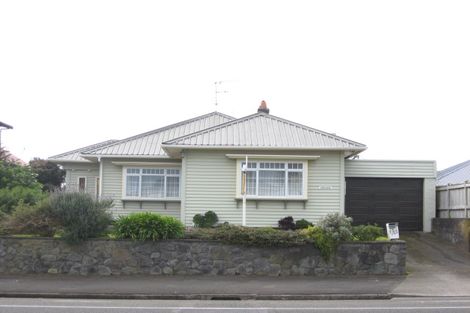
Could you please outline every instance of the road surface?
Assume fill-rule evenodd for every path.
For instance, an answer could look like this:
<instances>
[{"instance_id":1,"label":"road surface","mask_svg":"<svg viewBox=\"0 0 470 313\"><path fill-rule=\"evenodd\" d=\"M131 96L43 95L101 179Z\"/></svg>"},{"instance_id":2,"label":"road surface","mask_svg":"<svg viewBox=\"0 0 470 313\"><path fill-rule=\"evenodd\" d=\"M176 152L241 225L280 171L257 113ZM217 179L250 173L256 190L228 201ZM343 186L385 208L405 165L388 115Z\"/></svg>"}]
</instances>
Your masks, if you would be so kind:
<instances>
[{"instance_id":1,"label":"road surface","mask_svg":"<svg viewBox=\"0 0 470 313\"><path fill-rule=\"evenodd\" d=\"M0 298L0 313L7 313L80 313L107 313L111 312L142 313L154 312L163 313L178 312L182 313L225 312L229 313L254 312L272 313L297 312L301 313L312 312L342 313L347 312L399 312L403 313L410 312L416 313L421 312L470 312L470 298L396 298L389 300L351 300L333 301L329 300L317 301L186 301L160 300L91 300L69 299L42 299Z\"/></svg>"}]
</instances>

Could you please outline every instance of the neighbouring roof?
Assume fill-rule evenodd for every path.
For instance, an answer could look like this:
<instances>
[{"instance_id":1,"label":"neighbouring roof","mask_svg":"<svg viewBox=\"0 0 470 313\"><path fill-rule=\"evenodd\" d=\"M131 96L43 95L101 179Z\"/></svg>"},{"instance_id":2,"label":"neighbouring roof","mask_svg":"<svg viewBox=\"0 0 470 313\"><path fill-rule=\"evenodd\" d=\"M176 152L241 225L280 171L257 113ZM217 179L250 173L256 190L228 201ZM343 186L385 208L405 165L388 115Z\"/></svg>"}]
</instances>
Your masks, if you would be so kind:
<instances>
[{"instance_id":1,"label":"neighbouring roof","mask_svg":"<svg viewBox=\"0 0 470 313\"><path fill-rule=\"evenodd\" d=\"M53 156L49 157L47 160L59 162L57 161L64 162L89 162L91 161L85 159L80 155L83 153L87 152L87 151L95 149L109 145L118 141L119 140L109 140L102 142L84 147Z\"/></svg>"},{"instance_id":2,"label":"neighbouring roof","mask_svg":"<svg viewBox=\"0 0 470 313\"><path fill-rule=\"evenodd\" d=\"M166 153L161 147L162 142L189 134L227 122L236 118L217 112L213 112L161 128L125 139L116 142L112 144L82 152L86 157L109 156L124 156L141 157L145 156L158 157L168 157Z\"/></svg>"},{"instance_id":3,"label":"neighbouring roof","mask_svg":"<svg viewBox=\"0 0 470 313\"><path fill-rule=\"evenodd\" d=\"M441 171L438 171L437 176L437 185L441 186L451 184L458 184L463 183L470 180L470 160L458 164L450 167Z\"/></svg>"},{"instance_id":4,"label":"neighbouring roof","mask_svg":"<svg viewBox=\"0 0 470 313\"><path fill-rule=\"evenodd\" d=\"M4 123L0 121L0 127L3 127L9 129L13 129L13 127L11 125Z\"/></svg>"},{"instance_id":5,"label":"neighbouring roof","mask_svg":"<svg viewBox=\"0 0 470 313\"><path fill-rule=\"evenodd\" d=\"M170 153L177 153L181 150L187 148L211 148L213 147L235 149L239 148L248 149L275 149L298 150L341 150L350 151L356 153L367 149L365 145L328 133L296 123L263 112L259 112L255 114L206 129L164 142L163 147Z\"/></svg>"}]
</instances>

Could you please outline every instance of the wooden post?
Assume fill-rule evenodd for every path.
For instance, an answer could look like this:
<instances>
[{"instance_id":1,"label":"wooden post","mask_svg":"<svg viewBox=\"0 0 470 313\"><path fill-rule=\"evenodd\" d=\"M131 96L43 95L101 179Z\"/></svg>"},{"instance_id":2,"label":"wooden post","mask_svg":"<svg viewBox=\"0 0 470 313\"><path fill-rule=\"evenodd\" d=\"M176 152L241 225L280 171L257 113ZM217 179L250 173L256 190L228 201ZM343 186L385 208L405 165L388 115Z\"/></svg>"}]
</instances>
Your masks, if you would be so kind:
<instances>
[{"instance_id":1,"label":"wooden post","mask_svg":"<svg viewBox=\"0 0 470 313\"><path fill-rule=\"evenodd\" d=\"M464 194L465 200L465 218L468 218L468 211L469 207L468 198L468 194L467 190L468 188L468 184L467 186L468 181L465 181L464 184L464 190L465 196Z\"/></svg>"},{"instance_id":2,"label":"wooden post","mask_svg":"<svg viewBox=\"0 0 470 313\"><path fill-rule=\"evenodd\" d=\"M448 214L448 218L451 218L450 200L450 184L448 184L447 187L447 206Z\"/></svg>"}]
</instances>

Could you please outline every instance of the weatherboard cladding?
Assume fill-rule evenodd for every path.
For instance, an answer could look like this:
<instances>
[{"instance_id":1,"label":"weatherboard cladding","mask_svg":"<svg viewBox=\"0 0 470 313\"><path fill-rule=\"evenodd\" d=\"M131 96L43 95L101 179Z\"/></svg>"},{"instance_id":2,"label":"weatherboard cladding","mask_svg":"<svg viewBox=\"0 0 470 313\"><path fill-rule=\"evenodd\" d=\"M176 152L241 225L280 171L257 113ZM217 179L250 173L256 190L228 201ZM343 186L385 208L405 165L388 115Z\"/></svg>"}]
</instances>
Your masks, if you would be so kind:
<instances>
[{"instance_id":1,"label":"weatherboard cladding","mask_svg":"<svg viewBox=\"0 0 470 313\"><path fill-rule=\"evenodd\" d=\"M96 149L112 144L118 141L119 140L108 140L103 142L102 142L84 147L57 155L49 157L49 160L60 161L70 161L87 162L91 162L81 157L81 154Z\"/></svg>"},{"instance_id":2,"label":"weatherboard cladding","mask_svg":"<svg viewBox=\"0 0 470 313\"><path fill-rule=\"evenodd\" d=\"M424 161L402 160L345 160L345 177L379 177L383 178L387 177L389 178L393 177L398 178L430 178L434 179L436 175L435 161Z\"/></svg>"},{"instance_id":3,"label":"weatherboard cladding","mask_svg":"<svg viewBox=\"0 0 470 313\"><path fill-rule=\"evenodd\" d=\"M125 139L104 147L88 151L86 155L127 156L146 156L167 157L165 152L162 148L160 143L208 128L233 120L234 118L218 112L214 112L181 122Z\"/></svg>"},{"instance_id":4,"label":"weatherboard cladding","mask_svg":"<svg viewBox=\"0 0 470 313\"><path fill-rule=\"evenodd\" d=\"M192 225L192 219L195 214L203 213L209 210L214 210L217 214L220 221L226 221L230 223L241 224L242 211L240 202L237 206L236 195L236 175L237 171L236 160L227 158L225 151L212 151L190 150L185 155L186 162L185 173L185 213L183 222L188 226ZM308 172L308 200L304 207L302 202L288 201L285 208L283 201L259 201L258 205L252 200L247 200L247 225L255 227L268 226L276 226L279 219L289 215L293 216L295 220L304 218L315 223L328 213L341 213L341 185L342 177L340 168L343 161L343 156L341 152L333 151L324 151L317 154L321 157L316 160L309 161Z\"/></svg>"},{"instance_id":5,"label":"weatherboard cladding","mask_svg":"<svg viewBox=\"0 0 470 313\"><path fill-rule=\"evenodd\" d=\"M366 146L362 144L299 124L274 116L264 113L256 113L256 114L215 126L211 128L168 141L162 144L170 150L172 146L183 147L242 147L257 148L320 149L357 150L365 150Z\"/></svg>"}]
</instances>

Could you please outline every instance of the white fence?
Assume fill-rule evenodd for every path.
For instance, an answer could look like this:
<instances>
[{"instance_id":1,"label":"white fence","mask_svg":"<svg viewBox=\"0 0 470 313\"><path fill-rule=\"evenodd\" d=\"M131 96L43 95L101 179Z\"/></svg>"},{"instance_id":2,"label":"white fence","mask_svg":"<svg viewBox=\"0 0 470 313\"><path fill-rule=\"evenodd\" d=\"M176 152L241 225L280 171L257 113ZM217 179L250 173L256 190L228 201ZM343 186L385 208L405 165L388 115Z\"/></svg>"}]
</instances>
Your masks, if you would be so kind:
<instances>
[{"instance_id":1,"label":"white fence","mask_svg":"<svg viewBox=\"0 0 470 313\"><path fill-rule=\"evenodd\" d=\"M470 206L469 202L470 196L470 182L468 181L463 184L443 186L437 187L436 191L436 195L437 217L448 218L468 218L470 214Z\"/></svg>"}]
</instances>

